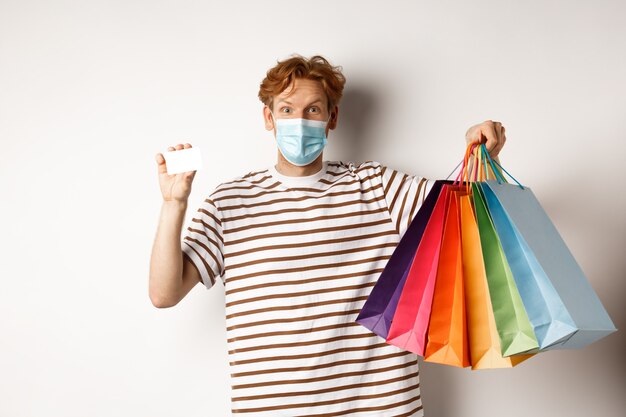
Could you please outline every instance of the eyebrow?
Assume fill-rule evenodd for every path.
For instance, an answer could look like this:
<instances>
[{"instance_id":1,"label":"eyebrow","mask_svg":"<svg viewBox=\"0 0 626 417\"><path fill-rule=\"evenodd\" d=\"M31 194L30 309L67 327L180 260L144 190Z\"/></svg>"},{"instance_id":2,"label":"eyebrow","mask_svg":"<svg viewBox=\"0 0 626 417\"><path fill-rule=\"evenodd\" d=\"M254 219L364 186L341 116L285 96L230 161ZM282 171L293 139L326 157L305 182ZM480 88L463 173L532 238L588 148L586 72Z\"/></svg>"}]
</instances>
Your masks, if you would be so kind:
<instances>
[{"instance_id":1,"label":"eyebrow","mask_svg":"<svg viewBox=\"0 0 626 417\"><path fill-rule=\"evenodd\" d=\"M280 99L277 104L284 103L291 105L293 104L289 101ZM317 99L313 101L308 104L309 105L320 102L321 104L322 100L321 98L317 98Z\"/></svg>"}]
</instances>

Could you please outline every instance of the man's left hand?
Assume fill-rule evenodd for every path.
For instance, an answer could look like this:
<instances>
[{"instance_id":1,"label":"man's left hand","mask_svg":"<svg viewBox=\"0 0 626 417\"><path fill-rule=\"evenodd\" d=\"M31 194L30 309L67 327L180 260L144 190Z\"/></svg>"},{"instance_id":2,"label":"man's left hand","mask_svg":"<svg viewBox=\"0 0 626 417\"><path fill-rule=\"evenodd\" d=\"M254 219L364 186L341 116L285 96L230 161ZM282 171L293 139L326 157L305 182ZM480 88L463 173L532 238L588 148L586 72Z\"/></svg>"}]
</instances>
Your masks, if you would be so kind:
<instances>
[{"instance_id":1,"label":"man's left hand","mask_svg":"<svg viewBox=\"0 0 626 417\"><path fill-rule=\"evenodd\" d=\"M468 146L472 143L476 143L480 144L484 143L492 158L497 158L506 141L505 130L504 126L500 122L489 120L484 122L470 127L466 133L466 142Z\"/></svg>"}]
</instances>

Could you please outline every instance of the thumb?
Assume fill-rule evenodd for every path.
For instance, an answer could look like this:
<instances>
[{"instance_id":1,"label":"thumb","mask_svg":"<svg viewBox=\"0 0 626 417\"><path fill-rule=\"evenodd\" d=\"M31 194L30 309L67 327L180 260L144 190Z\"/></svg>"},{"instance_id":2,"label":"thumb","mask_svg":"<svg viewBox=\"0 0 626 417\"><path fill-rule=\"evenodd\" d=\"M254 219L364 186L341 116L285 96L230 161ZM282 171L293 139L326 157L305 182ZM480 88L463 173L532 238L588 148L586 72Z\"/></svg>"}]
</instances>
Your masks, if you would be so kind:
<instances>
[{"instance_id":1,"label":"thumb","mask_svg":"<svg viewBox=\"0 0 626 417\"><path fill-rule=\"evenodd\" d=\"M183 174L184 181L185 180L191 182L192 182L195 176L196 172L195 169L194 171L190 171Z\"/></svg>"},{"instance_id":2,"label":"thumb","mask_svg":"<svg viewBox=\"0 0 626 417\"><path fill-rule=\"evenodd\" d=\"M155 159L157 163L158 173L161 174L167 173L166 161L161 153L157 153L155 156Z\"/></svg>"}]
</instances>

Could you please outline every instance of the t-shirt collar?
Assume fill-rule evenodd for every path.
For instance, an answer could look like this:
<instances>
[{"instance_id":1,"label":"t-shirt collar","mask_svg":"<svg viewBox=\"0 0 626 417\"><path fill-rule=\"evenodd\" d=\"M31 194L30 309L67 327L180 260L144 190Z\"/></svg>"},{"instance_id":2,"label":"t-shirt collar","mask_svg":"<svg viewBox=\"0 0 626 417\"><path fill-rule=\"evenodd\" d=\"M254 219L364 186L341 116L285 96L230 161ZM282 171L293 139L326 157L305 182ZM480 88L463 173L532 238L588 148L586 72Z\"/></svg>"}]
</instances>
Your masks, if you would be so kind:
<instances>
[{"instance_id":1,"label":"t-shirt collar","mask_svg":"<svg viewBox=\"0 0 626 417\"><path fill-rule=\"evenodd\" d=\"M276 169L274 164L269 167L269 174L276 179L282 183L288 186L302 186L311 185L317 182L321 177L325 175L327 169L328 161L323 161L321 169L317 172L313 174L306 176L289 176L279 173Z\"/></svg>"}]
</instances>

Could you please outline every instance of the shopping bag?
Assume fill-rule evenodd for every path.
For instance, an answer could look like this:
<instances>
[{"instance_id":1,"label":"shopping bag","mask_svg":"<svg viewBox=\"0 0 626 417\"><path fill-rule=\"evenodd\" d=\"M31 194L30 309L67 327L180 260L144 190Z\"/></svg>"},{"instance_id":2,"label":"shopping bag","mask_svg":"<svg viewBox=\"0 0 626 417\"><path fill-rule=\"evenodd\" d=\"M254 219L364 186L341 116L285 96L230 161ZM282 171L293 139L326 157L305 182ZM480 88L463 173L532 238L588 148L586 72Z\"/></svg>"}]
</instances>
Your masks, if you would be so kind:
<instances>
[{"instance_id":1,"label":"shopping bag","mask_svg":"<svg viewBox=\"0 0 626 417\"><path fill-rule=\"evenodd\" d=\"M492 306L501 346L501 352L504 357L520 353L535 353L539 346L535 335L500 243L499 239L488 212L480 188L476 183L472 183L472 194L476 215L480 238L481 247Z\"/></svg>"},{"instance_id":2,"label":"shopping bag","mask_svg":"<svg viewBox=\"0 0 626 417\"><path fill-rule=\"evenodd\" d=\"M503 357L489 293L478 228L474 214L470 194L462 192L459 197L461 225L461 236L464 286L466 298L466 303L470 359L472 370L499 368L510 368L535 355L532 354L522 354Z\"/></svg>"},{"instance_id":3,"label":"shopping bag","mask_svg":"<svg viewBox=\"0 0 626 417\"><path fill-rule=\"evenodd\" d=\"M449 190L449 185L443 185L434 208L412 262L396 308L386 341L391 344L424 357L426 337L432 302L432 298L437 270L439 253L443 230L444 218Z\"/></svg>"},{"instance_id":4,"label":"shopping bag","mask_svg":"<svg viewBox=\"0 0 626 417\"><path fill-rule=\"evenodd\" d=\"M487 180L484 185L491 190L502 206L521 237L535 256L541 268L549 279L578 330L570 337L552 347L560 349L574 349L584 347L616 331L615 327L597 295L560 235L532 192L530 188L499 182L495 180Z\"/></svg>"},{"instance_id":5,"label":"shopping bag","mask_svg":"<svg viewBox=\"0 0 626 417\"><path fill-rule=\"evenodd\" d=\"M508 262L540 348L544 350L563 342L573 335L577 330L574 322L562 300L535 256L505 211L501 203L496 196L489 185L484 182L479 182L488 210L497 232L505 255Z\"/></svg>"},{"instance_id":6,"label":"shopping bag","mask_svg":"<svg viewBox=\"0 0 626 417\"><path fill-rule=\"evenodd\" d=\"M469 360L465 298L463 283L463 270L461 248L461 235L458 202L458 192L456 188L450 188L448 199L448 207L445 220L441 244L429 323L427 333L427 341L424 358L428 362L433 362L460 367L466 367L470 365Z\"/></svg>"},{"instance_id":7,"label":"shopping bag","mask_svg":"<svg viewBox=\"0 0 626 417\"><path fill-rule=\"evenodd\" d=\"M395 249L361 309L355 321L383 338L387 338L393 317L412 262L425 229L436 203L443 185L445 181L435 181L431 189Z\"/></svg>"}]
</instances>

